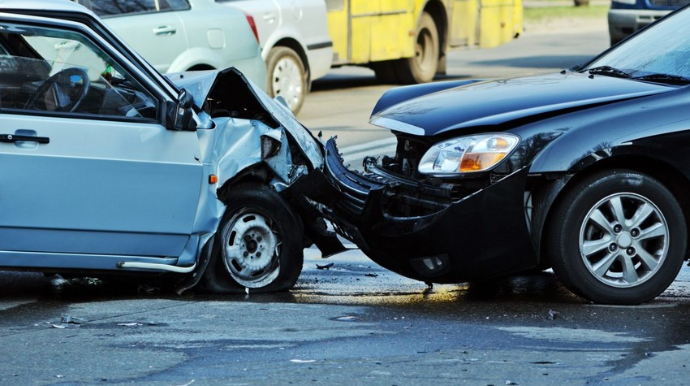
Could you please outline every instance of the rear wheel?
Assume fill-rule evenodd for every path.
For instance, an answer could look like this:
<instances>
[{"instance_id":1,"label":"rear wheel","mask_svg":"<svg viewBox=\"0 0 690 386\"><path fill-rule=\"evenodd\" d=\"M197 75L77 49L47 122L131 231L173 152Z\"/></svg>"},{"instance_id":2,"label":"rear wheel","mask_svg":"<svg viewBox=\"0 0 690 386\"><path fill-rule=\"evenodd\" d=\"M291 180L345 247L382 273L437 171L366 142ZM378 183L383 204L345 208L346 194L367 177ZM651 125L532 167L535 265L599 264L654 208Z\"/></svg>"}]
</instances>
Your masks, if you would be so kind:
<instances>
[{"instance_id":1,"label":"rear wheel","mask_svg":"<svg viewBox=\"0 0 690 386\"><path fill-rule=\"evenodd\" d=\"M416 34L415 55L414 57L399 60L396 64L397 76L402 83L413 84L430 82L434 77L437 71L440 54L440 47L437 27L433 19L429 13L424 12L420 20Z\"/></svg>"},{"instance_id":2,"label":"rear wheel","mask_svg":"<svg viewBox=\"0 0 690 386\"><path fill-rule=\"evenodd\" d=\"M687 228L681 207L671 192L658 181L645 174L627 170L614 170L595 174L583 180L567 193L557 208L550 222L550 232L547 236L547 248L554 271L564 285L579 295L598 303L619 304L637 304L653 299L666 289L676 277L683 263L687 239Z\"/></svg>"},{"instance_id":3,"label":"rear wheel","mask_svg":"<svg viewBox=\"0 0 690 386\"><path fill-rule=\"evenodd\" d=\"M295 51L288 47L273 47L270 51L266 58L267 70L267 92L271 97L282 96L293 113L297 114L303 105L307 92L307 77L306 68L300 57Z\"/></svg>"},{"instance_id":4,"label":"rear wheel","mask_svg":"<svg viewBox=\"0 0 690 386\"><path fill-rule=\"evenodd\" d=\"M219 226L215 241L214 249L209 266L202 280L202 287L214 293L243 293L247 288L255 292L271 292L289 290L296 282L303 266L302 232L301 224L284 201L268 187L256 184L237 187L226 196L227 208Z\"/></svg>"}]
</instances>

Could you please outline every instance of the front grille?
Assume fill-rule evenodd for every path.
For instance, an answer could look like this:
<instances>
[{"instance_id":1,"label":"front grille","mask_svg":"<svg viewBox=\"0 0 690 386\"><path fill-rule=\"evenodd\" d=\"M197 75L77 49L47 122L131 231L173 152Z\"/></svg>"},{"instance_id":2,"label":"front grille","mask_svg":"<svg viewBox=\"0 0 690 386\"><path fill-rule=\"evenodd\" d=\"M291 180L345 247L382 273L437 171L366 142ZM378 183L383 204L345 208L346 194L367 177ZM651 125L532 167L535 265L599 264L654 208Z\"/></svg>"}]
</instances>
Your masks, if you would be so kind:
<instances>
[{"instance_id":1,"label":"front grille","mask_svg":"<svg viewBox=\"0 0 690 386\"><path fill-rule=\"evenodd\" d=\"M690 4L690 0L649 0L650 4L656 7L673 8L680 8L686 5Z\"/></svg>"}]
</instances>

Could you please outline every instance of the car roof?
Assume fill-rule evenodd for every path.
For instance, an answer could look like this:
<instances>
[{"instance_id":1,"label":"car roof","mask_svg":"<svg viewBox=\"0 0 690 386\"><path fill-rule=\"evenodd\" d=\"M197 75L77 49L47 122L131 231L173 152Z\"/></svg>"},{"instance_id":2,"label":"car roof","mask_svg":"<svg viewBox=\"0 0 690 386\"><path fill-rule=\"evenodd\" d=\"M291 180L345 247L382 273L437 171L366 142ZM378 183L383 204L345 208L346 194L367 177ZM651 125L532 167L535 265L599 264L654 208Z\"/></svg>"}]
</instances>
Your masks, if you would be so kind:
<instances>
[{"instance_id":1,"label":"car roof","mask_svg":"<svg viewBox=\"0 0 690 386\"><path fill-rule=\"evenodd\" d=\"M71 1L65 0L34 0L30 1L24 0L0 0L0 10L4 9L23 10L38 10L62 12L71 12L90 13L84 7Z\"/></svg>"}]
</instances>

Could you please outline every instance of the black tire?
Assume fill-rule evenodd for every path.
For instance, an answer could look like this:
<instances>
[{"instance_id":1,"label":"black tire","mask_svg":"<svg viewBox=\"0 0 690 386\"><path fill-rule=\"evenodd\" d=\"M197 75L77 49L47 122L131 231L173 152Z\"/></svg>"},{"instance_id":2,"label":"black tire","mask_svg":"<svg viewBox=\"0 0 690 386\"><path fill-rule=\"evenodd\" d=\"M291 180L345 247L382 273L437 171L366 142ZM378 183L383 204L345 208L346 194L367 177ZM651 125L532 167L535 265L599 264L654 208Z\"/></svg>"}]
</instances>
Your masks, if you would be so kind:
<instances>
[{"instance_id":1,"label":"black tire","mask_svg":"<svg viewBox=\"0 0 690 386\"><path fill-rule=\"evenodd\" d=\"M567 192L556 208L550 221L547 236L547 250L555 273L565 286L578 295L597 303L631 305L646 302L661 294L675 279L683 263L687 240L687 227L681 207L671 192L659 182L648 175L628 170L609 170L588 176Z\"/></svg>"},{"instance_id":2,"label":"black tire","mask_svg":"<svg viewBox=\"0 0 690 386\"><path fill-rule=\"evenodd\" d=\"M437 71L440 57L440 50L438 30L434 21L429 13L424 12L419 23L415 39L415 56L406 59L402 59L396 62L396 70L398 79L402 82L408 84L414 84L430 82L434 77Z\"/></svg>"},{"instance_id":3,"label":"black tire","mask_svg":"<svg viewBox=\"0 0 690 386\"><path fill-rule=\"evenodd\" d=\"M201 281L201 288L214 293L244 293L246 288L253 292L271 292L284 291L293 287L301 272L303 264L303 233L301 223L282 198L269 188L259 184L247 184L234 188L226 197L227 208L218 229L209 265Z\"/></svg>"},{"instance_id":4,"label":"black tire","mask_svg":"<svg viewBox=\"0 0 690 386\"><path fill-rule=\"evenodd\" d=\"M308 92L306 67L299 55L289 47L278 46L272 48L266 58L267 74L267 94L273 98L280 95L285 99L291 111L296 115L300 110Z\"/></svg>"}]
</instances>

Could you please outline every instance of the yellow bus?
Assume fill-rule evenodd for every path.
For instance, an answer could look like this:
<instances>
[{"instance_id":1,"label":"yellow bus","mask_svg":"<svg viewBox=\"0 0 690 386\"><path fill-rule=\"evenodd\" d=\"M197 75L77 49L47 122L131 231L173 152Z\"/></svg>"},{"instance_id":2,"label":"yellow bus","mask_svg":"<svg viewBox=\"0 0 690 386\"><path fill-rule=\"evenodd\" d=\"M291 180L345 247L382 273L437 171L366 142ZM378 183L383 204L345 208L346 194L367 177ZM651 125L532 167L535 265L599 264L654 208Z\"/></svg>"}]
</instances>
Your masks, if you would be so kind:
<instances>
[{"instance_id":1,"label":"yellow bus","mask_svg":"<svg viewBox=\"0 0 690 386\"><path fill-rule=\"evenodd\" d=\"M334 57L333 66L348 65L363 65L372 68L380 81L387 83L400 83L411 84L431 81L436 74L445 74L446 56L449 49L462 46L493 47L507 42L517 37L522 31L522 0L327 0L329 30L333 44Z\"/></svg>"}]
</instances>

